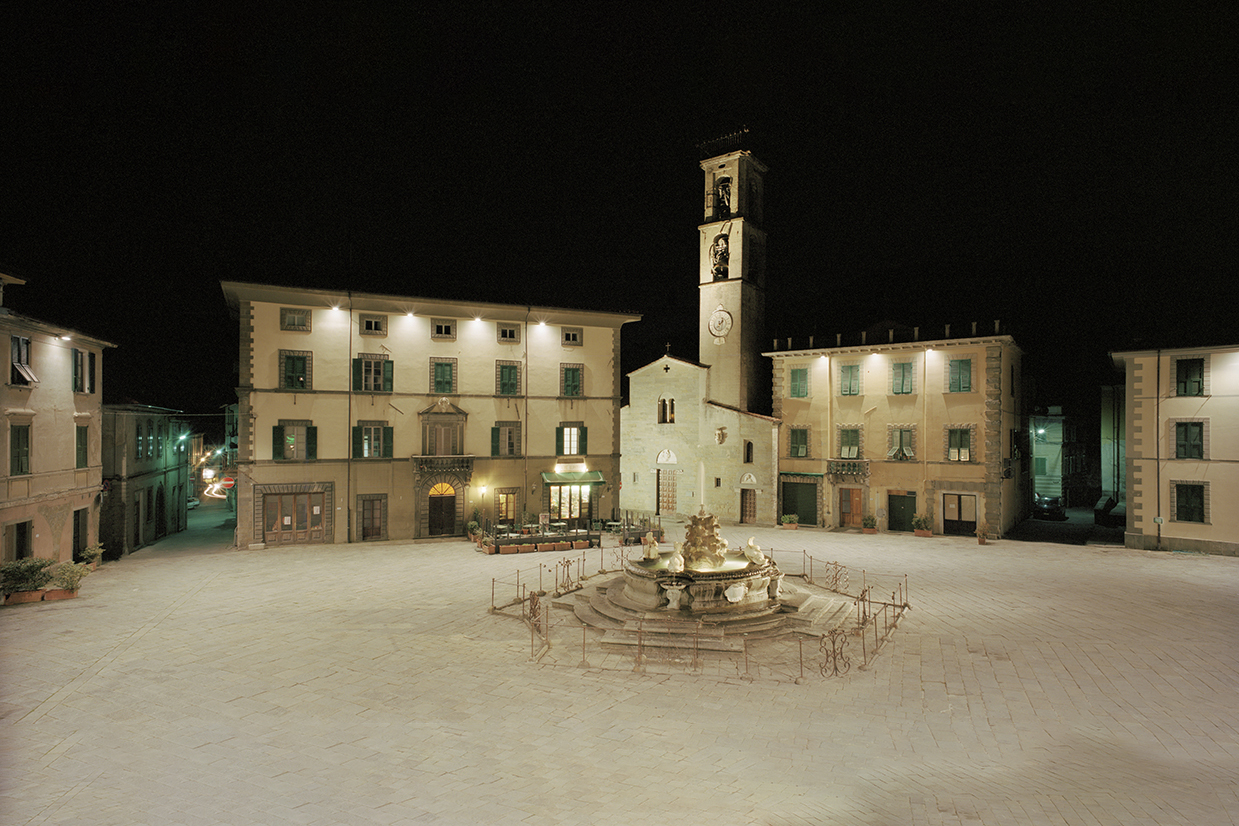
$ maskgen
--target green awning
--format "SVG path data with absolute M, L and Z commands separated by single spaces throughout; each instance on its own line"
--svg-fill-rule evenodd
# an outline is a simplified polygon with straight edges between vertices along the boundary
M 543 481 L 549 484 L 603 484 L 604 480 L 600 471 L 585 471 L 583 472 L 566 472 L 562 473 L 548 472 L 542 472 Z

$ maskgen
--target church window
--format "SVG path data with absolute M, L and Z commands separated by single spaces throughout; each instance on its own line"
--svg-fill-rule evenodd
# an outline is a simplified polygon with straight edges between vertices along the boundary
M 675 404 L 674 399 L 664 399 L 658 400 L 658 423 L 675 423 Z
M 753 463 L 753 442 L 745 439 L 744 444 L 744 454 L 743 463 Z

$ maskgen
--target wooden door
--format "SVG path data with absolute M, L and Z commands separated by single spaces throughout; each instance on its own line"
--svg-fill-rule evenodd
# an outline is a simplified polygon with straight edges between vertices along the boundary
M 742 524 L 753 524 L 757 521 L 756 516 L 757 510 L 756 495 L 756 491 L 752 489 L 741 489 L 740 520 Z
M 675 471 L 658 469 L 657 474 L 657 514 L 662 515 L 670 515 L 676 513 L 676 475 Z
M 863 527 L 862 498 L 862 490 L 858 488 L 840 488 L 839 493 L 839 501 L 840 523 L 841 527 Z

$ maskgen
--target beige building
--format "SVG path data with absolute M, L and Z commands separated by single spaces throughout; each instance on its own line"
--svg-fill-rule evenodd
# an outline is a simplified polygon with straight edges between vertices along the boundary
M 238 543 L 243 546 L 398 539 L 461 534 L 476 511 L 483 521 L 514 523 L 528 513 L 579 526 L 614 515 L 619 464 L 620 328 L 640 316 L 605 312 L 466 302 L 225 282 L 222 290 L 240 320 L 240 385 L 238 389 L 237 501 Z
M 704 221 L 699 227 L 699 354 L 696 362 L 667 355 L 629 374 L 629 402 L 621 412 L 623 484 L 622 508 L 639 516 L 691 514 L 703 508 L 725 522 L 773 524 L 777 514 L 774 469 L 777 420 L 753 411 L 768 397 L 767 370 L 759 352 L 763 339 L 766 235 L 762 227 L 765 166 L 746 150 L 734 150 L 703 160 Z
M 0 305 L 0 334 L 10 342 L 11 370 L 0 396 L 8 458 L 3 484 L 0 488 L 0 517 L 3 562 L 31 556 L 67 561 L 78 551 L 98 541 L 102 473 L 100 457 L 101 434 L 102 354 L 114 344 L 17 314 Z M 23 280 L 0 275 L 3 286 L 24 284 Z
M 861 527 L 864 516 L 875 516 L 879 530 L 909 531 L 914 515 L 928 515 L 935 533 L 973 534 L 982 521 L 998 537 L 1028 515 L 1031 495 L 1027 461 L 1028 436 L 1021 376 L 1021 351 L 1009 335 L 978 335 L 974 325 L 969 337 L 920 342 L 918 330 L 899 342 L 892 327 L 871 344 L 779 350 L 764 354 L 773 359 L 774 415 L 781 420 L 778 451 L 780 513 L 798 515 L 800 523 L 832 527 Z
M 1125 545 L 1132 548 L 1195 551 L 1229 555 L 1239 555 L 1239 511 L 1234 507 L 1235 491 L 1239 489 L 1239 346 L 1117 352 L 1112 355 L 1116 366 L 1125 372 L 1125 444 L 1116 454 L 1125 457 L 1126 493 Z
M 104 405 L 102 435 L 103 507 L 100 529 L 100 539 L 109 555 L 129 553 L 173 533 L 184 530 L 187 525 L 187 498 L 195 493 L 189 473 L 190 443 L 189 425 L 177 416 L 181 411 L 138 404 Z

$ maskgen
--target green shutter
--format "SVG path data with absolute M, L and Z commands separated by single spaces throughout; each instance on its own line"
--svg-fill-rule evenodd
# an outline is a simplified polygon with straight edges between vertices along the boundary
M 355 459 L 364 457 L 364 443 L 363 428 L 355 425 L 352 429 L 352 454 Z
M 284 459 L 284 427 L 278 425 L 273 427 L 272 460 Z
M 500 440 L 500 428 L 496 426 L 491 428 L 491 456 L 499 456 Z
M 307 460 L 317 460 L 317 428 L 312 426 L 306 426 L 306 456 Z
M 387 360 L 383 362 L 383 392 L 393 392 L 394 382 L 394 362 Z
M 971 392 L 971 359 L 956 359 L 949 362 L 949 392 Z
M 392 458 L 394 447 L 393 443 L 394 439 L 394 428 L 390 426 L 386 426 L 382 428 L 382 436 L 383 440 L 382 449 L 382 458 Z
M 587 428 L 583 426 L 579 428 L 579 455 L 586 456 L 588 452 L 587 445 Z
M 353 392 L 361 392 L 363 389 L 363 360 L 359 358 L 352 359 L 352 366 Z
M 560 456 L 564 455 L 564 427 L 556 427 L 556 455 Z

